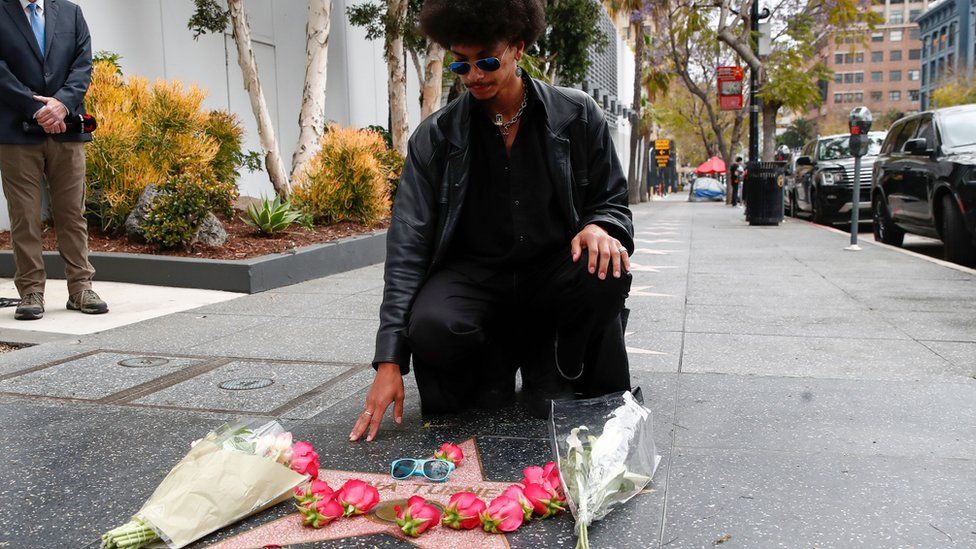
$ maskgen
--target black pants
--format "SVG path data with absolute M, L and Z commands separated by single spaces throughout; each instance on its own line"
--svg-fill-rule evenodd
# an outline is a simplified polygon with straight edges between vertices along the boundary
M 732 189 L 731 204 L 734 206 L 739 203 L 739 182 L 732 182 L 731 187 L 732 185 Z
M 622 311 L 631 283 L 631 274 L 625 273 L 617 280 L 610 272 L 604 281 L 587 271 L 586 254 L 575 264 L 567 247 L 519 269 L 488 269 L 472 263 L 452 262 L 433 274 L 421 289 L 411 309 L 407 336 L 414 359 L 414 370 L 421 398 L 423 413 L 454 413 L 478 401 L 479 389 L 513 387 L 516 368 L 521 367 L 523 380 L 558 374 L 554 344 L 559 337 L 560 356 L 571 355 L 579 358 L 561 366 L 565 377 L 578 377 L 573 383 L 574 389 L 586 397 L 630 389 L 629 369 L 623 334 Z

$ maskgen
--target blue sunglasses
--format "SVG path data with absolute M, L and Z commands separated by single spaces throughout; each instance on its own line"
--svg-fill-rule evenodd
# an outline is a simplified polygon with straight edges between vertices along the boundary
M 391 465 L 391 475 L 394 479 L 401 480 L 405 480 L 412 476 L 422 476 L 432 481 L 439 482 L 445 481 L 450 473 L 455 469 L 455 465 L 449 461 L 441 459 L 396 459 Z
M 501 61 L 496 57 L 490 57 L 475 61 L 474 64 L 481 70 L 487 72 L 493 72 L 498 70 L 501 66 Z M 462 75 L 470 73 L 471 63 L 467 62 L 453 62 L 449 64 L 449 69 L 456 74 Z

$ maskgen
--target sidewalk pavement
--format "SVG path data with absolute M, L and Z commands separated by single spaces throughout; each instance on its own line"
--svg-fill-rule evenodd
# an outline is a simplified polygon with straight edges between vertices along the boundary
M 632 376 L 654 413 L 657 446 L 664 459 L 649 489 L 590 529 L 593 547 L 898 547 L 973 547 L 976 540 L 976 272 L 864 242 L 862 252 L 843 251 L 849 236 L 791 219 L 776 227 L 748 227 L 739 208 L 665 200 L 636 206 L 637 245 L 628 338 Z M 369 366 L 382 288 L 382 266 L 377 266 L 206 306 L 75 339 L 35 346 L 0 357 L 0 448 L 6 459 L 0 474 L 0 547 L 97 547 L 98 534 L 127 520 L 194 440 L 224 420 L 242 416 L 273 417 L 318 448 L 323 468 L 383 473 L 392 459 L 431 451 L 443 441 L 475 438 L 486 478 L 515 482 L 523 466 L 550 459 L 545 425 L 516 410 L 423 422 L 412 377 L 408 377 L 404 426 L 385 425 L 376 443 L 348 444 L 347 436 L 373 374 Z M 572 521 L 565 517 L 529 525 L 507 538 L 512 547 L 572 546 Z M 251 530 L 292 512 L 285 504 L 205 539 L 199 547 Z M 376 534 L 353 540 L 304 543 L 301 547 L 410 547 L 400 539 Z M 218 385 L 234 379 L 272 379 L 270 386 L 252 390 L 223 390 Z M 137 367 L 119 366 L 119 360 L 161 358 L 134 362 Z

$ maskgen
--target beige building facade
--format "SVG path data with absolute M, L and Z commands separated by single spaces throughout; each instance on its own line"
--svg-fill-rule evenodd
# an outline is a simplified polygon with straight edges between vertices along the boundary
M 823 103 L 809 113 L 810 117 L 821 120 L 847 113 L 856 106 L 865 105 L 877 116 L 893 111 L 905 114 L 920 110 L 921 66 L 922 44 L 918 27 L 914 20 L 927 9 L 928 1 L 885 0 L 876 4 L 874 8 L 884 19 L 873 31 L 866 30 L 863 34 L 846 37 L 838 43 L 834 36 L 823 36 L 819 57 L 833 73 L 833 78 L 822 83 Z

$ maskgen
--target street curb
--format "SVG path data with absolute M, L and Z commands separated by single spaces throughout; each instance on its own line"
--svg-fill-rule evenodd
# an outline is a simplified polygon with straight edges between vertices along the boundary
M 976 269 L 970 268 L 943 260 L 924 255 L 913 251 L 876 241 L 872 238 L 861 239 L 859 236 L 858 243 L 865 243 L 895 251 L 934 263 L 940 266 L 950 268 L 968 274 L 976 276 Z M 850 237 L 850 233 L 836 228 L 817 224 L 803 219 L 795 218 L 796 221 L 800 221 L 814 226 L 814 227 Z
M 92 252 L 89 259 L 96 270 L 96 280 L 163 286 L 217 290 L 251 294 L 352 270 L 384 261 L 386 252 L 386 230 L 349 237 L 337 241 L 298 248 L 281 253 L 240 260 L 225 260 L 108 252 Z M 58 252 L 44 252 L 44 264 L 49 277 L 63 279 L 64 264 Z M 2 250 L 0 254 L 0 277 L 13 277 L 15 272 L 12 250 Z

